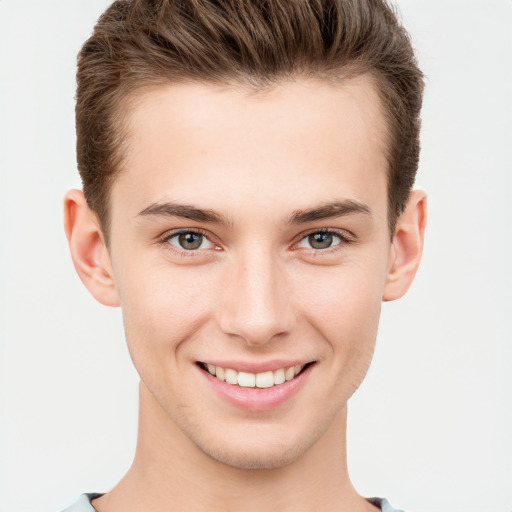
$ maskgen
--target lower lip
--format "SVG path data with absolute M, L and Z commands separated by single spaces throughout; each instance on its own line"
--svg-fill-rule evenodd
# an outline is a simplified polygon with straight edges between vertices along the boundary
M 200 368 L 197 369 L 203 376 L 212 389 L 226 401 L 239 408 L 255 412 L 271 410 L 281 405 L 289 400 L 300 391 L 315 364 L 311 364 L 292 380 L 269 388 L 252 388 L 229 384 L 216 378 L 206 371 Z

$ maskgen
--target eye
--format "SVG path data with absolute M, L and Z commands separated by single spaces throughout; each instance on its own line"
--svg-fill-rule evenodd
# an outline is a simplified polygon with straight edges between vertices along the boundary
M 297 246 L 303 248 L 320 250 L 327 249 L 334 247 L 341 244 L 341 243 L 348 242 L 347 238 L 336 232 L 332 231 L 317 231 L 309 234 L 300 240 Z
M 191 231 L 184 231 L 175 233 L 166 238 L 166 242 L 167 242 L 174 247 L 180 250 L 190 251 L 210 249 L 216 246 L 205 236 L 205 235 L 199 232 Z

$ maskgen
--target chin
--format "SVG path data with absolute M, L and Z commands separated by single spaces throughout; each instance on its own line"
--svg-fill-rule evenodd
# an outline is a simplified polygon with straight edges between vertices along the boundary
M 194 444 L 205 454 L 212 459 L 224 465 L 243 470 L 269 470 L 281 468 L 291 464 L 305 454 L 321 437 L 324 431 L 320 429 L 304 432 L 302 436 L 298 435 L 274 436 L 266 428 L 261 428 L 259 432 L 252 432 L 242 436 L 234 436 L 229 439 L 214 440 L 210 438 L 207 443 L 197 439 L 193 440 Z
M 241 450 L 237 450 L 231 446 L 226 449 L 219 448 L 207 450 L 199 446 L 204 453 L 214 460 L 220 463 L 233 468 L 245 470 L 269 470 L 281 468 L 290 464 L 300 457 L 303 451 L 300 447 L 289 447 L 275 448 L 271 450 L 267 449 L 252 449 L 245 447 Z

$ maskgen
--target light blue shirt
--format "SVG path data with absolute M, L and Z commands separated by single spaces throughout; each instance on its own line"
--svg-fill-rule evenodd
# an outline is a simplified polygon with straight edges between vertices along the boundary
M 77 502 L 72 505 L 61 512 L 97 512 L 95 508 L 91 505 L 91 500 L 102 495 L 94 492 L 81 495 Z M 378 498 L 370 498 L 369 501 L 373 504 L 380 507 L 382 512 L 403 512 L 402 510 L 394 509 L 386 499 Z

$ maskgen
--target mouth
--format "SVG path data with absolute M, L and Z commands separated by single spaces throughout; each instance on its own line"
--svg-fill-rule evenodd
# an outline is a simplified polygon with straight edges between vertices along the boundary
M 218 380 L 226 383 L 232 386 L 236 386 L 244 388 L 263 389 L 277 387 L 281 385 L 294 380 L 308 369 L 316 361 L 312 361 L 307 363 L 284 367 L 273 370 L 256 373 L 246 372 L 202 362 L 197 362 L 197 364 L 203 371 L 207 372 Z

